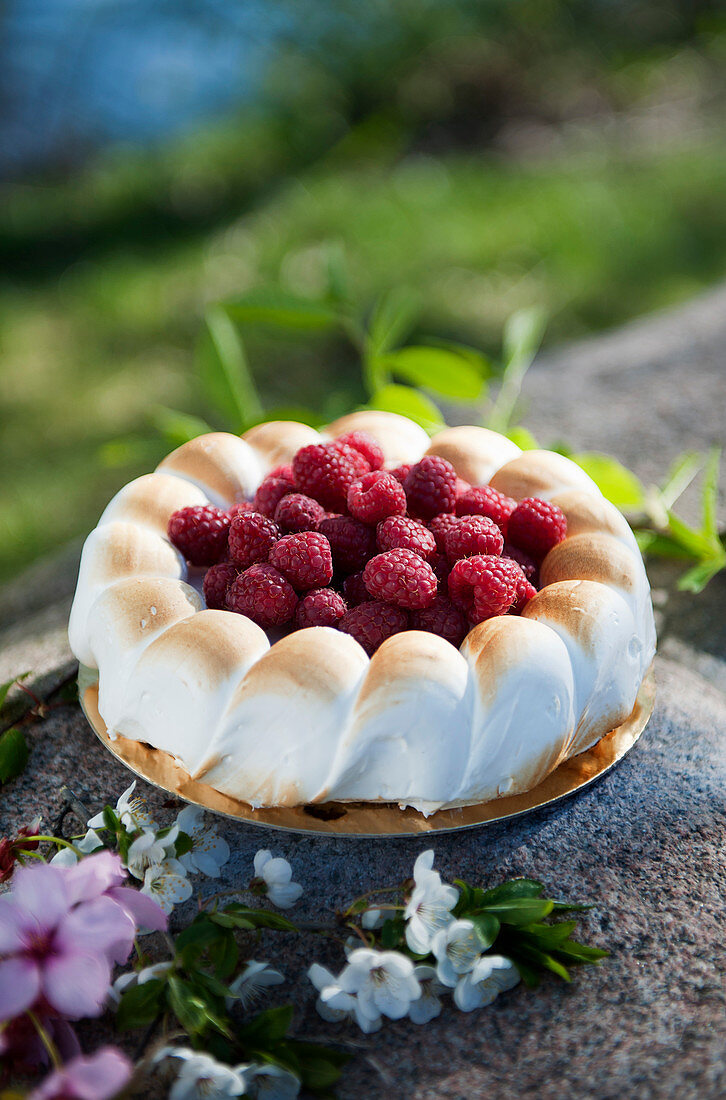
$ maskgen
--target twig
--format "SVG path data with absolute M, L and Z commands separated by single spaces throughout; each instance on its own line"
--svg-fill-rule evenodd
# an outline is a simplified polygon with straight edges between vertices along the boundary
M 41 715 L 35 713 L 39 707 L 46 706 L 58 693 L 78 676 L 78 665 L 76 664 L 71 672 L 50 690 L 47 695 L 39 699 L 26 688 L 19 685 L 26 694 L 31 696 L 35 701 L 22 712 L 15 720 L 4 725 L 0 729 L 0 736 L 17 725 L 31 721 Z

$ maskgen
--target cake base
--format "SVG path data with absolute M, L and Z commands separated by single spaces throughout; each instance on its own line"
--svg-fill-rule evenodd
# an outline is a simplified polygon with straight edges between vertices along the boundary
M 564 762 L 533 789 L 527 792 L 461 808 L 440 810 L 427 817 L 412 808 L 402 810 L 393 803 L 348 803 L 334 802 L 304 806 L 257 809 L 221 793 L 205 783 L 195 780 L 168 754 L 142 743 L 120 737 L 112 740 L 98 711 L 97 673 L 81 665 L 79 672 L 79 697 L 83 711 L 95 733 L 110 752 L 134 774 L 171 795 L 215 813 L 255 825 L 292 832 L 357 837 L 409 837 L 421 834 L 451 832 L 506 820 L 556 802 L 587 786 L 612 768 L 637 742 L 650 719 L 655 703 L 655 677 L 652 665 L 641 686 L 633 712 L 624 723 L 607 734 L 592 748 Z

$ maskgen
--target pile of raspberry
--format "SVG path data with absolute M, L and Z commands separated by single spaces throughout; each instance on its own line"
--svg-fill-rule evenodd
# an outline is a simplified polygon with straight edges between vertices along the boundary
M 535 497 L 516 502 L 489 485 L 473 486 L 459 478 L 451 464 L 441 457 L 426 455 L 417 463 L 384 471 L 384 455 L 374 437 L 356 430 L 330 442 L 303 446 L 288 465 L 277 467 L 262 481 L 252 501 L 242 501 L 226 511 L 209 505 L 181 509 L 171 516 L 167 532 L 171 541 L 192 566 L 206 568 L 202 586 L 207 606 L 246 615 L 267 631 L 277 627 L 283 632 L 311 626 L 330 626 L 353 635 L 370 656 L 391 635 L 409 629 L 430 631 L 458 647 L 471 627 L 494 616 L 520 613 L 537 591 L 540 562 L 566 536 L 566 519 L 559 507 Z

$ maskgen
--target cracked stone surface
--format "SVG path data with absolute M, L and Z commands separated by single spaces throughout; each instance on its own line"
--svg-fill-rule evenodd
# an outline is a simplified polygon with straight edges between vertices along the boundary
M 294 1000 L 298 1033 L 310 1036 L 336 1035 L 359 1044 L 338 1091 L 343 1100 L 400 1093 L 416 1100 L 467 1100 L 471 1097 L 606 1100 L 617 1098 L 707 1100 L 725 1095 L 726 951 L 726 576 L 722 574 L 698 597 L 675 592 L 676 568 L 659 562 L 651 571 L 660 637 L 655 711 L 643 738 L 625 760 L 588 790 L 518 820 L 436 839 L 437 865 L 445 877 L 460 877 L 490 885 L 512 874 L 540 878 L 552 895 L 595 903 L 582 919 L 581 936 L 613 953 L 600 967 L 575 972 L 571 985 L 548 979 L 533 993 L 518 986 L 489 1008 L 465 1016 L 447 1005 L 439 1019 L 422 1029 L 404 1021 L 388 1024 L 374 1037 L 322 1021 L 313 1010 L 314 995 L 304 973 L 314 958 L 336 969 L 343 965 L 339 949 L 328 942 L 284 935 L 264 940 L 257 957 L 274 956 L 289 980 L 269 1003 Z M 722 441 L 726 390 L 726 287 L 684 308 L 543 358 L 527 379 L 528 425 L 545 441 L 563 437 L 577 446 L 616 452 L 645 479 L 655 478 L 675 454 Z M 205 894 L 248 881 L 256 849 L 267 846 L 290 860 L 306 891 L 296 913 L 303 919 L 317 918 L 373 886 L 404 879 L 426 840 L 362 841 L 286 835 L 219 820 L 233 853 L 220 881 L 195 880 Z M 40 811 L 51 826 L 60 806 L 59 787 L 66 781 L 93 811 L 127 786 L 129 774 L 100 746 L 76 706 L 61 705 L 27 728 L 33 752 L 26 773 L 1 791 L 0 836 Z M 5 614 L 0 632 L 0 681 L 27 668 L 35 669 L 34 686 L 44 690 L 60 681 L 70 666 L 64 631 L 77 555 L 75 546 L 59 560 L 43 563 L 0 595 Z M 110 1036 L 106 1023 L 80 1027 L 87 1050 Z M 161 821 L 172 818 L 161 794 L 144 788 Z M 57 601 L 46 605 L 43 578 L 53 576 Z M 167 1095 L 159 1080 L 144 1095 Z M 183 924 L 193 902 L 173 916 Z

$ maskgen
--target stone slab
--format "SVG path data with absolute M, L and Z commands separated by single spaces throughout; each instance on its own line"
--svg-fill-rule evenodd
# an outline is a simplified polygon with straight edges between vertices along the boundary
M 381 1095 L 388 1086 L 366 1058 L 368 1053 L 401 1094 L 420 1100 L 452 1100 L 486 1095 L 506 1100 L 528 1095 L 546 1100 L 629 1097 L 692 1100 L 723 1096 L 726 1086 L 723 1035 L 726 1028 L 726 921 L 722 902 L 726 889 L 726 700 L 711 684 L 670 660 L 657 659 L 658 699 L 650 726 L 629 757 L 593 787 L 559 804 L 510 823 L 436 838 L 437 864 L 446 878 L 459 876 L 488 886 L 512 874 L 541 878 L 553 895 L 596 904 L 582 922 L 587 937 L 613 953 L 599 969 L 577 972 L 571 986 L 549 979 L 534 993 L 521 987 L 501 998 L 493 1008 L 466 1016 L 447 1006 L 439 1019 L 424 1029 L 406 1022 L 388 1023 L 378 1035 L 363 1038 L 351 1025 L 333 1026 L 318 1019 L 305 970 L 313 958 L 340 967 L 341 951 L 322 941 L 282 935 L 275 956 L 290 982 L 281 993 L 295 1001 L 301 1035 L 333 1035 L 363 1043 L 347 1072 L 339 1094 L 344 1098 Z M 233 854 L 220 881 L 195 880 L 205 894 L 249 881 L 255 850 L 266 846 L 289 859 L 306 892 L 296 914 L 302 919 L 320 919 L 321 910 L 339 908 L 371 886 L 404 880 L 425 840 L 363 841 L 293 836 L 219 819 Z M 129 774 L 104 751 L 76 707 L 63 706 L 31 728 L 32 754 L 29 770 L 5 791 L 0 812 L 0 834 L 41 810 L 50 824 L 59 809 L 59 787 L 66 781 L 93 811 L 124 789 Z M 160 793 L 145 789 L 161 821 L 172 819 Z M 93 1024 L 81 1028 L 89 1048 L 104 1034 Z M 182 921 L 193 914 L 192 901 L 175 915 Z

